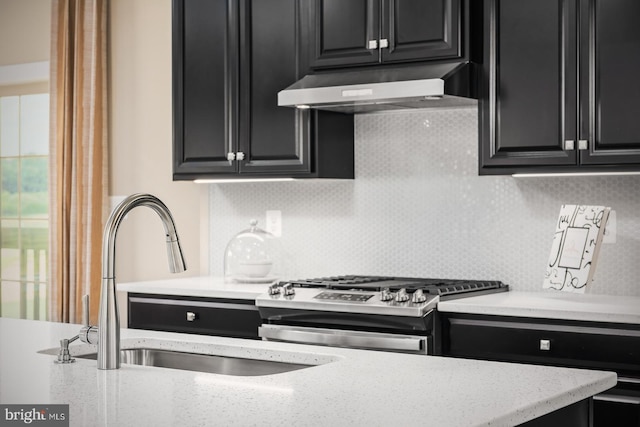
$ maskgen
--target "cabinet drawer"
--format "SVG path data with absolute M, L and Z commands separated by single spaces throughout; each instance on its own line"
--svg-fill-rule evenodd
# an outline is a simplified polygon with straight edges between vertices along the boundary
M 540 323 L 533 319 L 529 321 L 516 320 L 512 318 L 495 320 L 490 317 L 455 317 L 447 319 L 448 336 L 445 340 L 443 350 L 448 356 L 469 357 L 483 359 L 581 367 L 608 370 L 615 370 L 618 374 L 636 376 L 640 375 L 640 331 L 637 325 L 618 325 L 583 322 L 579 324 L 563 323 Z
M 606 427 L 610 426 L 623 427 L 640 427 L 640 380 L 619 377 L 617 386 L 598 395 L 594 396 L 594 420 L 593 427 Z
M 258 339 L 258 327 L 262 323 L 254 300 L 201 298 L 192 298 L 172 297 L 144 294 L 129 294 L 128 301 L 129 316 L 128 324 L 129 328 L 223 336 Z

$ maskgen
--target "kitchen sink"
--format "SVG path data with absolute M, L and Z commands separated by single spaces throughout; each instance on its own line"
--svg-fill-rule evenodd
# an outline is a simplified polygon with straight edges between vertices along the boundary
M 191 342 L 172 341 L 150 338 L 129 338 L 121 341 L 120 360 L 122 364 L 128 364 L 236 376 L 258 376 L 284 373 L 317 366 L 338 361 L 342 357 L 329 355 L 313 353 L 282 351 L 274 349 L 254 349 L 238 346 Z M 97 360 L 97 346 L 91 344 L 69 345 L 70 358 Z M 59 354 L 60 348 L 41 349 L 38 353 L 54 356 Z
M 238 376 L 254 376 L 275 374 L 293 371 L 310 367 L 314 365 L 267 360 L 253 359 L 194 353 L 170 350 L 147 348 L 133 348 L 120 350 L 121 363 L 148 366 L 160 367 L 184 370 Z M 97 360 L 97 353 L 75 355 L 74 357 Z

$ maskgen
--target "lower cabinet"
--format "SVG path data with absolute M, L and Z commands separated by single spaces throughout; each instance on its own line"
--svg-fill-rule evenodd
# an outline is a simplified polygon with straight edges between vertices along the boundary
M 640 427 L 640 384 L 636 382 L 632 383 L 625 382 L 624 378 L 618 380 L 618 384 L 615 388 L 594 397 L 594 420 L 593 425 L 596 427 L 606 426 L 635 427 Z
M 258 339 L 258 328 L 262 322 L 254 300 L 193 297 L 149 294 L 128 293 L 128 328 L 211 335 L 243 338 Z
M 441 313 L 442 319 L 441 351 L 444 356 L 561 366 L 613 371 L 618 373 L 617 386 L 593 398 L 593 410 L 592 419 L 594 427 L 614 426 L 623 427 L 640 427 L 640 325 L 569 321 L 497 316 Z

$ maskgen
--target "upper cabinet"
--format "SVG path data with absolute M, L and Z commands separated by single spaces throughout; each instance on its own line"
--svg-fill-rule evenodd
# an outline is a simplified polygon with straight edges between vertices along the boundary
M 304 16 L 302 23 L 309 63 L 311 69 L 331 68 L 388 63 L 458 58 L 462 56 L 463 0 L 301 0 Z
M 298 0 L 173 0 L 173 11 L 174 181 L 210 178 L 298 177 L 353 178 L 353 117 L 345 114 L 303 111 L 277 106 L 277 93 L 303 76 L 300 59 L 298 23 L 301 12 Z
M 640 88 L 636 81 L 640 71 L 640 28 L 637 24 L 640 13 L 640 2 L 633 0 L 528 0 L 518 1 L 484 0 L 484 57 L 480 85 L 480 174 L 495 174 L 562 172 L 625 171 L 640 170 L 640 123 L 638 119 Z

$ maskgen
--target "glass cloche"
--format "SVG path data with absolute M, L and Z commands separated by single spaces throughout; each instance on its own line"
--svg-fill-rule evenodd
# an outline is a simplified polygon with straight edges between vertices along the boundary
M 269 283 L 277 280 L 280 254 L 280 244 L 278 239 L 270 233 L 257 227 L 258 221 L 253 218 L 250 222 L 250 228 L 242 231 L 233 237 L 226 246 L 224 258 L 224 276 L 227 281 L 252 283 Z

